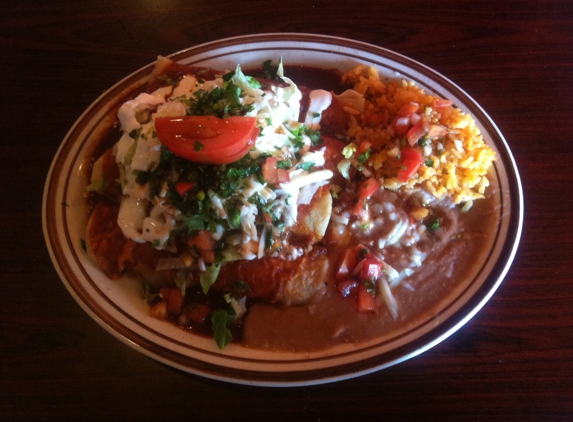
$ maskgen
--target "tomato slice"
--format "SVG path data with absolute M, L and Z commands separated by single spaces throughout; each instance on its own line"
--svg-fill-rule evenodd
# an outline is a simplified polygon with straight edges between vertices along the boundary
M 255 117 L 232 116 L 226 119 L 221 119 L 214 116 L 182 116 L 180 117 L 160 117 L 155 120 L 155 130 L 161 142 L 176 155 L 194 162 L 217 165 L 232 163 L 243 157 L 253 146 L 260 131 L 255 125 Z

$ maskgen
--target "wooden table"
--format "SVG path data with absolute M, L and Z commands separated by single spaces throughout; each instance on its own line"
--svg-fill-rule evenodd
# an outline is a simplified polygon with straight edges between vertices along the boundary
M 2 304 L 0 308 L 0 420 L 232 420 L 321 421 L 336 420 L 573 421 L 573 201 L 571 192 L 573 152 L 573 6 L 570 2 L 541 0 L 471 2 L 459 1 L 367 2 L 290 1 L 226 1 L 210 2 L 133 0 L 87 1 L 12 1 L 2 6 L 0 29 L 2 98 L 1 232 Z M 118 80 L 154 60 L 158 56 L 224 37 L 267 32 L 309 32 L 352 38 L 394 50 L 432 67 L 462 87 L 488 112 L 504 134 L 520 169 L 525 199 L 525 220 L 522 240 L 515 261 L 500 288 L 482 310 L 453 336 L 420 356 L 380 372 L 347 381 L 318 386 L 277 389 L 241 386 L 208 380 L 172 369 L 144 356 L 112 337 L 81 310 L 61 283 L 46 250 L 41 227 L 41 205 L 44 182 L 54 154 L 69 128 L 90 103 Z

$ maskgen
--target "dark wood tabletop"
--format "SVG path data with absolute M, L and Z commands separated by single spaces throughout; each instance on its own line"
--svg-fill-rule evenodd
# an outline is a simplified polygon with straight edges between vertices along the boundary
M 233 420 L 319 421 L 340 420 L 443 421 L 573 421 L 573 193 L 573 3 L 559 0 L 483 1 L 330 2 L 325 0 L 209 1 L 144 0 L 74 1 L 4 1 L 0 15 L 0 77 L 2 89 L 0 190 L 1 263 L 0 350 L 0 420 Z M 81 309 L 59 279 L 46 248 L 42 228 L 42 194 L 51 161 L 71 125 L 100 94 L 126 76 L 163 55 L 224 37 L 273 32 L 315 33 L 350 38 L 393 50 L 435 69 L 461 87 L 483 107 L 504 134 L 517 163 L 523 185 L 525 209 L 523 233 L 517 255 L 503 283 L 479 313 L 446 340 L 417 357 L 373 374 L 339 382 L 309 387 L 269 388 L 236 385 L 207 379 L 174 369 L 147 357 L 113 337 Z

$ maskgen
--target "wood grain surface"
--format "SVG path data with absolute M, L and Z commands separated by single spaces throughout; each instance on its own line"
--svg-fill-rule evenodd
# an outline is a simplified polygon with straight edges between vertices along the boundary
M 457 1 L 284 1 L 61 0 L 3 2 L 0 18 L 0 79 L 2 88 L 0 190 L 1 269 L 0 342 L 0 420 L 123 420 L 368 421 L 573 421 L 573 192 L 573 2 L 554 0 L 492 1 L 477 2 Z M 45 247 L 41 224 L 41 206 L 44 183 L 55 151 L 75 120 L 105 90 L 130 73 L 155 60 L 156 56 L 225 37 L 268 32 L 308 32 L 351 38 L 394 50 L 429 66 L 458 84 L 488 112 L 505 136 L 520 169 L 525 199 L 525 219 L 522 239 L 515 261 L 500 288 L 484 308 L 459 331 L 422 355 L 385 370 L 347 381 L 313 387 L 265 388 L 227 384 L 190 375 L 153 361 L 114 338 L 82 311 L 60 281 Z

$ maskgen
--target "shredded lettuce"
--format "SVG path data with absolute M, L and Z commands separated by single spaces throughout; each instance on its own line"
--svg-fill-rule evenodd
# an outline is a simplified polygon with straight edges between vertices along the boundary
M 207 294 L 210 287 L 216 280 L 218 276 L 220 269 L 221 264 L 220 263 L 214 264 L 206 267 L 206 270 L 201 273 L 200 279 L 200 283 L 204 293 Z
M 236 69 L 231 79 L 232 83 L 239 87 L 243 92 L 250 89 L 254 89 L 261 88 L 261 84 L 254 78 L 249 76 L 244 75 L 239 65 L 237 65 Z

